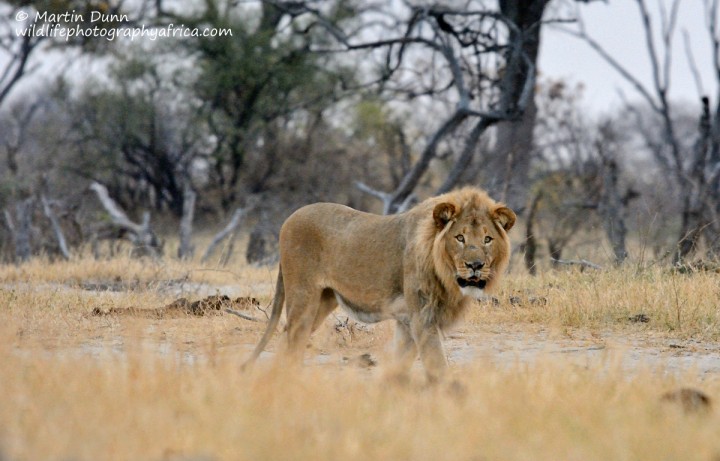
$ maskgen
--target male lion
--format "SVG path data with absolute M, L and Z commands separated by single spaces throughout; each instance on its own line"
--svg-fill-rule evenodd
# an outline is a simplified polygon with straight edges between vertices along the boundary
M 436 381 L 448 366 L 441 342 L 441 331 L 455 322 L 470 302 L 495 286 L 508 264 L 510 248 L 507 232 L 515 224 L 516 214 L 504 205 L 496 202 L 480 189 L 469 187 L 426 200 L 405 213 L 387 216 L 364 213 L 339 204 L 319 203 L 303 207 L 291 215 L 282 226 L 280 233 L 280 266 L 272 312 L 266 331 L 247 363 L 253 362 L 266 346 L 278 324 L 284 301 L 286 306 L 287 354 L 296 361 L 301 360 L 310 335 L 339 304 L 351 316 L 367 324 L 393 318 L 397 323 L 395 338 L 400 373 L 406 373 L 419 352 L 429 380 Z

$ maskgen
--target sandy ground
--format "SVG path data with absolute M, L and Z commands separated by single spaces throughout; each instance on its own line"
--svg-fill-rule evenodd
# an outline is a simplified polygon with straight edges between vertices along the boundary
M 702 341 L 669 339 L 650 332 L 627 333 L 574 331 L 566 329 L 559 331 L 531 325 L 524 325 L 513 328 L 506 325 L 494 325 L 490 326 L 461 324 L 444 339 L 449 362 L 459 364 L 475 362 L 489 363 L 497 366 L 521 364 L 531 365 L 543 361 L 561 357 L 579 366 L 597 368 L 609 363 L 619 363 L 627 371 L 647 369 L 669 374 L 695 372 L 701 375 L 720 374 L 720 344 Z M 227 293 L 230 297 L 244 294 L 237 287 L 229 286 L 216 287 L 199 284 L 192 286 L 184 286 L 182 291 L 192 293 L 197 296 L 205 296 L 220 292 Z M 308 353 L 308 362 L 324 363 L 335 359 L 339 354 L 341 363 L 345 363 L 346 353 L 357 353 L 357 350 L 347 351 L 330 352 L 331 359 L 319 354 Z M 387 322 L 381 326 L 369 326 L 369 333 L 379 328 L 385 338 L 391 335 L 392 326 Z M 388 340 L 366 352 L 389 351 L 392 340 Z M 241 344 L 240 349 L 252 350 L 255 344 Z M 274 287 L 268 282 L 267 292 L 272 292 Z M 263 357 L 268 360 L 272 354 L 267 353 Z
M 720 345 L 690 340 L 679 341 L 640 333 L 630 335 L 613 333 L 591 334 L 581 331 L 560 333 L 541 328 L 495 326 L 462 327 L 447 335 L 444 343 L 450 365 L 486 364 L 495 367 L 533 366 L 555 360 L 594 370 L 619 365 L 628 373 L 649 370 L 657 373 L 682 375 L 689 373 L 703 376 L 720 375 Z M 363 330 L 364 339 L 379 332 L 379 337 L 373 346 L 357 345 L 343 340 L 343 346 L 333 346 L 336 341 L 327 337 L 342 334 L 334 331 L 335 318 L 325 326 L 325 332 L 317 333 L 325 338 L 313 338 L 313 345 L 320 341 L 322 348 L 310 347 L 306 355 L 306 366 L 320 365 L 361 366 L 356 359 L 365 353 L 381 364 L 390 360 L 392 326 L 389 322 Z M 78 345 L 45 350 L 46 354 L 103 357 L 123 357 L 129 348 L 138 347 L 126 337 L 120 335 L 110 338 L 87 338 Z M 171 357 L 188 364 L 209 360 L 207 349 L 198 338 L 189 338 L 181 344 L 144 338 L 141 346 L 144 351 L 151 351 L 162 357 Z M 254 347 L 255 342 L 251 336 L 229 333 L 225 338 L 216 338 L 226 352 L 237 351 L 239 364 Z M 151 334 L 167 328 L 167 321 L 151 320 L 146 331 Z M 274 360 L 277 338 L 260 357 L 260 361 Z M 197 319 L 189 318 L 170 322 L 193 322 Z M 235 318 L 212 321 L 234 322 Z M 416 360 L 415 369 L 421 370 L 420 362 Z M 238 323 L 247 322 L 237 318 Z
M 533 324 L 519 325 L 496 324 L 484 325 L 465 323 L 446 335 L 444 344 L 450 365 L 486 364 L 498 367 L 523 365 L 532 366 L 554 360 L 569 362 L 576 366 L 597 369 L 618 364 L 627 372 L 650 370 L 654 372 L 668 374 L 696 373 L 701 376 L 720 374 L 720 343 L 670 339 L 650 331 L 626 332 L 592 332 L 581 330 L 555 329 Z M 225 313 L 212 318 L 134 319 L 134 328 L 141 328 L 144 333 L 130 337 L 122 333 L 123 327 L 129 320 L 124 318 L 99 320 L 116 322 L 117 334 L 80 336 L 74 341 L 39 351 L 37 347 L 26 348 L 20 343 L 16 353 L 102 357 L 106 356 L 121 357 L 130 349 L 140 347 L 164 357 L 170 356 L 187 364 L 208 360 L 208 337 L 201 328 L 196 332 L 187 329 L 189 322 L 202 322 L 215 326 L 212 341 L 227 351 L 237 350 L 238 364 L 249 354 L 264 328 L 264 324 L 250 322 Z M 390 360 L 393 327 L 391 321 L 369 326 L 357 324 L 353 333 L 341 326 L 347 319 L 337 310 L 313 337 L 313 345 L 306 354 L 306 365 L 329 365 L 358 366 L 357 357 L 367 353 L 381 365 Z M 186 283 L 154 288 L 168 296 L 200 298 L 221 293 L 231 297 L 247 295 L 246 291 L 233 286 L 218 286 L 203 284 Z M 49 284 L 14 284 L 15 289 L 42 291 L 49 290 L 78 290 L 76 286 Z M 164 333 L 177 328 L 192 332 L 183 341 L 163 341 Z M 90 294 L 100 288 L 104 295 L 123 296 L 123 290 L 91 286 L 79 287 Z M 271 346 L 261 356 L 260 361 L 272 360 L 280 332 L 280 327 Z M 256 311 L 252 315 L 262 319 L 262 313 Z M 268 285 L 262 291 L 272 292 L 272 287 Z M 422 368 L 417 360 L 415 368 Z
M 512 331 L 504 327 L 491 329 L 479 328 L 451 335 L 447 343 L 450 362 L 461 363 L 474 360 L 488 362 L 497 366 L 521 364 L 531 365 L 546 360 L 560 359 L 567 360 L 578 366 L 598 369 L 611 363 L 620 363 L 623 369 L 629 372 L 642 369 L 649 369 L 665 373 L 675 373 L 696 372 L 702 374 L 720 374 L 720 346 L 716 344 L 696 342 L 691 340 L 679 341 L 653 337 L 646 334 L 620 335 L 612 333 L 590 334 L 582 332 L 565 332 L 566 337 L 559 337 L 559 333 L 548 331 L 540 328 L 535 331 Z

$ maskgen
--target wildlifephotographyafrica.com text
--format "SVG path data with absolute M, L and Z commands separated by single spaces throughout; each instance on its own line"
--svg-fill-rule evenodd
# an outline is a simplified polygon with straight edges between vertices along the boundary
M 110 41 L 120 38 L 133 40 L 138 39 L 178 38 L 201 37 L 232 36 L 232 30 L 228 28 L 207 28 L 187 27 L 183 24 L 177 25 L 171 23 L 163 26 L 149 26 L 132 24 L 127 14 L 108 14 L 97 11 L 92 11 L 85 13 L 78 13 L 74 10 L 60 13 L 50 13 L 46 11 L 29 11 L 21 10 L 16 13 L 15 18 L 18 23 L 16 30 L 17 36 L 30 37 L 60 38 L 67 41 L 77 38 L 100 38 Z

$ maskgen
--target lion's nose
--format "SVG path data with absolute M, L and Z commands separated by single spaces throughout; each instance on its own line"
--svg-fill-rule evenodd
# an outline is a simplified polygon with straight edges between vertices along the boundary
M 484 265 L 484 262 L 480 260 L 477 260 L 469 263 L 465 262 L 466 267 L 475 271 L 482 269 Z

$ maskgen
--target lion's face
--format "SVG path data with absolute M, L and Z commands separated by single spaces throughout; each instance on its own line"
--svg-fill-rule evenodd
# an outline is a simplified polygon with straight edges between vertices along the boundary
M 464 296 L 481 297 L 485 289 L 490 287 L 507 265 L 510 250 L 509 241 L 506 233 L 514 224 L 516 218 L 514 212 L 503 205 L 495 204 L 488 206 L 459 209 L 451 203 L 440 203 L 435 208 L 433 214 L 436 224 L 441 231 L 442 242 L 436 242 L 444 247 L 445 261 L 454 273 L 455 282 Z

